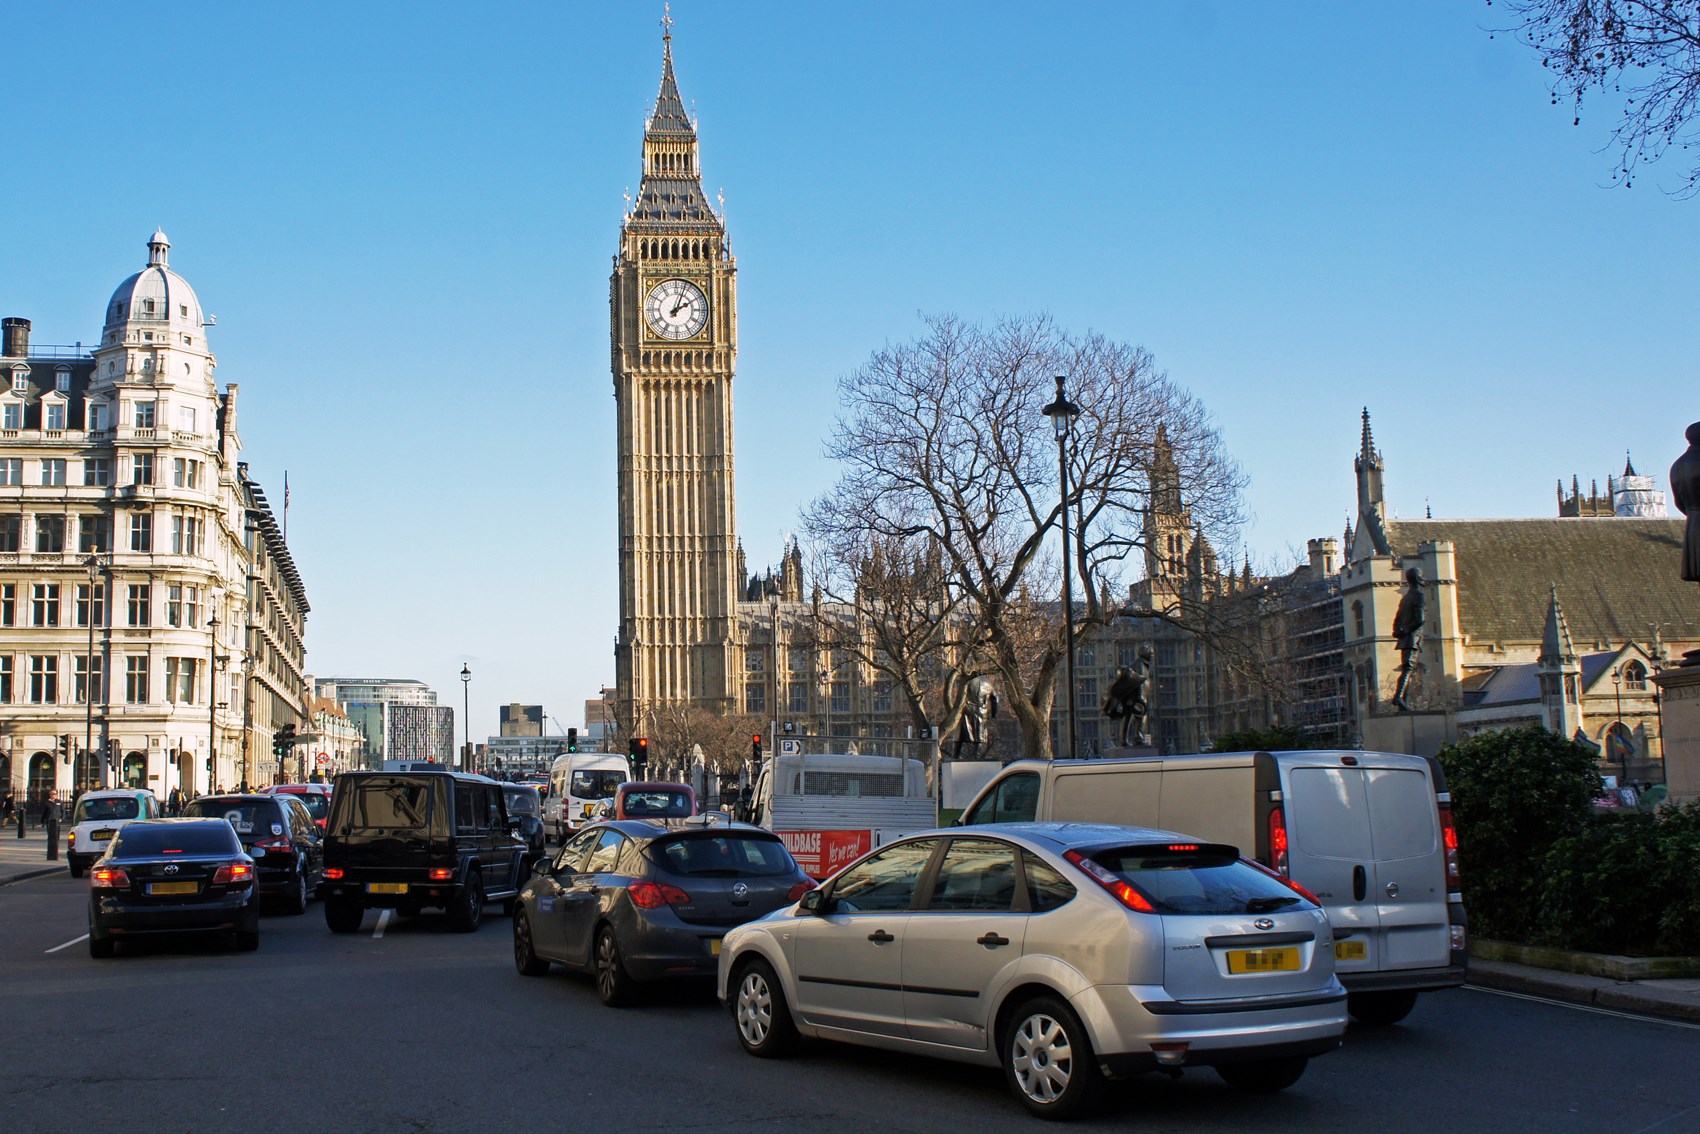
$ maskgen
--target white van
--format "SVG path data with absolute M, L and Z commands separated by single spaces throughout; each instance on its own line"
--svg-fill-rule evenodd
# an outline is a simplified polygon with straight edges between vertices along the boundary
M 823 879 L 876 846 L 906 834 L 938 825 L 936 803 L 931 793 L 925 763 L 920 759 L 856 753 L 780 754 L 765 762 L 753 790 L 753 822 L 778 833 L 797 862 L 812 878 Z
M 1394 1023 L 1410 1012 L 1419 991 L 1461 985 L 1465 979 L 1466 922 L 1459 885 L 1456 836 L 1443 776 L 1433 759 L 1409 755 L 1352 751 L 1293 751 L 1013 762 L 979 793 L 958 822 L 964 824 L 1031 821 L 1109 822 L 1171 830 L 1230 845 L 1313 892 L 1327 909 L 1334 932 L 1337 976 L 1349 991 L 1348 1009 L 1361 1023 Z
M 632 779 L 628 758 L 619 755 L 596 753 L 578 753 L 559 756 L 552 764 L 542 809 L 545 838 L 563 842 L 570 833 L 595 817 L 596 810 L 603 800 L 614 798 L 618 785 Z
M 104 853 L 114 834 L 123 826 L 132 821 L 159 818 L 163 812 L 158 800 L 151 791 L 143 789 L 104 789 L 85 792 L 78 797 L 66 821 L 68 825 L 67 856 L 71 877 L 81 877 L 89 865 Z

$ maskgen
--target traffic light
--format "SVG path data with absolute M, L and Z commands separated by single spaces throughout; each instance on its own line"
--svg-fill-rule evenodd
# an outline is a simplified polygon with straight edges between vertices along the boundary
M 752 751 L 753 759 L 758 762 L 762 759 L 763 753 L 763 749 L 762 738 L 759 733 L 752 736 Z
M 293 722 L 282 726 L 274 733 L 273 742 L 273 754 L 280 760 L 287 758 L 296 741 L 296 731 Z
M 649 743 L 647 737 L 636 737 L 629 740 L 629 755 L 631 760 L 634 777 L 641 778 L 647 773 L 648 749 Z
M 579 752 L 576 727 L 568 727 L 567 732 L 566 751 L 570 754 L 575 754 Z
M 71 762 L 72 745 L 72 737 L 68 734 L 61 734 L 57 741 L 57 745 L 62 756 L 63 763 L 68 764 Z

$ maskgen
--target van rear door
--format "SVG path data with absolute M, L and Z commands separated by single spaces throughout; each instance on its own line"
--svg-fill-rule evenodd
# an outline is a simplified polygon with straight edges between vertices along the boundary
M 1449 954 L 1444 867 L 1433 784 L 1422 760 L 1379 760 L 1373 756 L 1351 758 L 1363 764 L 1346 767 L 1338 755 L 1296 756 L 1287 760 L 1284 793 L 1291 877 L 1321 897 L 1335 928 L 1337 967 L 1341 973 L 1446 965 Z

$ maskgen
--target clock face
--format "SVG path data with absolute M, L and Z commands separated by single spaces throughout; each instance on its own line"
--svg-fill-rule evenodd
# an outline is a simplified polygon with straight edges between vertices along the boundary
M 669 279 L 658 284 L 652 289 L 644 303 L 644 311 L 649 328 L 659 337 L 675 340 L 687 339 L 699 333 L 706 324 L 708 316 L 708 302 L 706 296 L 694 283 L 681 279 Z

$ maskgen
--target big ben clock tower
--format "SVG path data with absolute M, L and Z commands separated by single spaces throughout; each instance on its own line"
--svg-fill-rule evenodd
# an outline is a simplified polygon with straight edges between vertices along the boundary
M 732 385 L 736 347 L 735 261 L 729 253 L 724 224 L 702 191 L 695 124 L 685 111 L 674 76 L 668 20 L 660 91 L 644 135 L 642 179 L 636 202 L 625 217 L 611 281 L 612 376 L 617 407 L 620 619 L 615 650 L 619 726 L 633 736 L 648 732 L 650 711 L 659 705 L 688 701 L 719 712 L 735 709 L 733 662 L 737 623 L 733 478 Z

